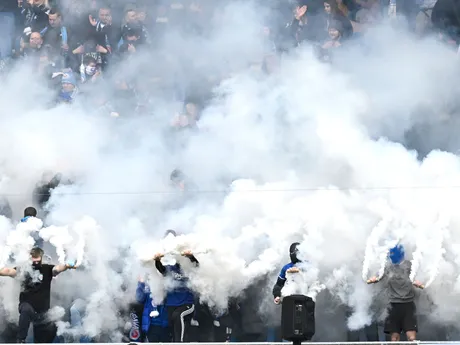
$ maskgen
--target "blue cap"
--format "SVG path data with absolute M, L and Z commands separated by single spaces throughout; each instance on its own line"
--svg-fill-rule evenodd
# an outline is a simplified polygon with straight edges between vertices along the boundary
M 74 74 L 72 73 L 74 72 L 65 72 L 62 77 L 61 83 L 66 83 L 71 84 L 75 86 L 76 86 L 77 82 Z
M 394 247 L 390 249 L 389 253 L 388 257 L 389 256 L 391 262 L 396 265 L 401 263 L 404 260 L 405 256 L 405 252 L 404 247 L 400 244 L 399 244 Z

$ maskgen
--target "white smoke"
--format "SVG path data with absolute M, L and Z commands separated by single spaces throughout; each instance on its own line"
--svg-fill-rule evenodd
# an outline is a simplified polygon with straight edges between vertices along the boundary
M 35 241 L 33 236 L 37 236 L 44 223 L 38 218 L 30 217 L 25 221 L 19 223 L 14 231 L 9 231 L 4 245 L 0 249 L 0 267 L 4 267 L 12 255 L 17 263 L 23 263 L 28 261 L 30 257 L 30 250 L 34 247 Z M 9 222 L 3 222 L 7 224 Z

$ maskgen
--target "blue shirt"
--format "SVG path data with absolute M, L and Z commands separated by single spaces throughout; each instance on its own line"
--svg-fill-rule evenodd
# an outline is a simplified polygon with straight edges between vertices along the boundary
M 138 303 L 144 304 L 144 307 L 142 317 L 142 330 L 147 333 L 151 325 L 159 326 L 164 328 L 168 327 L 168 317 L 167 312 L 164 306 L 160 305 L 154 306 L 151 296 L 150 288 L 144 283 L 138 283 L 138 286 L 136 290 L 136 299 Z M 159 314 L 157 317 L 151 317 L 150 314 L 156 308 Z
M 293 267 L 296 267 L 296 264 L 291 262 L 285 265 L 284 265 L 280 272 L 279 277 L 280 280 L 281 278 L 284 282 L 286 279 L 286 274 L 287 270 Z
M 185 305 L 194 304 L 194 295 L 192 291 L 187 287 L 188 279 L 183 273 L 179 265 L 175 264 L 176 265 L 165 265 L 166 272 L 165 277 L 171 277 L 174 281 L 174 289 L 168 292 L 165 301 L 165 306 L 180 306 Z

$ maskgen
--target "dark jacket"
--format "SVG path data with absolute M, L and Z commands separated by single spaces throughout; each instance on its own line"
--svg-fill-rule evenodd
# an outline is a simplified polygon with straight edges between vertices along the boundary
M 297 248 L 299 244 L 298 242 L 294 242 L 296 243 L 292 243 L 289 249 L 289 253 L 291 261 L 291 262 L 283 266 L 283 268 L 282 268 L 275 284 L 272 292 L 274 297 L 281 297 L 281 291 L 285 284 L 286 280 L 286 273 L 288 269 L 294 267 L 296 264 L 300 262 L 300 261 L 297 256 L 298 250 Z
M 49 21 L 47 11 L 48 13 L 48 9 L 44 6 L 33 6 L 28 4 L 25 0 L 23 6 L 21 13 L 24 23 L 24 27 L 30 27 L 33 32 L 40 32 L 48 25 Z

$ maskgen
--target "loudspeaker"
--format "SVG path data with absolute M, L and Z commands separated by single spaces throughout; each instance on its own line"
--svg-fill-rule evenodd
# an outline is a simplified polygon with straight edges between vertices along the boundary
M 281 322 L 282 332 L 282 338 L 286 340 L 296 342 L 307 341 L 311 339 L 315 332 L 315 302 L 310 297 L 302 295 L 293 295 L 284 297 L 282 304 L 282 318 Z

